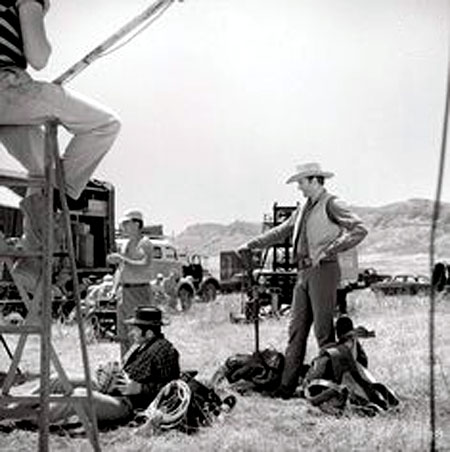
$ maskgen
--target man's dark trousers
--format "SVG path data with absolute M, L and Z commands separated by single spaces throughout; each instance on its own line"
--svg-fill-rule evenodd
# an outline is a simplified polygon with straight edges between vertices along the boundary
M 318 266 L 300 270 L 297 282 L 294 289 L 289 330 L 289 338 L 285 356 L 285 366 L 282 377 L 281 387 L 288 392 L 293 392 L 297 386 L 306 351 L 307 341 L 311 326 L 314 322 L 314 331 L 319 347 L 335 341 L 335 337 L 333 321 L 333 315 L 336 304 L 336 297 L 337 289 L 340 278 L 340 269 L 337 261 L 321 262 Z

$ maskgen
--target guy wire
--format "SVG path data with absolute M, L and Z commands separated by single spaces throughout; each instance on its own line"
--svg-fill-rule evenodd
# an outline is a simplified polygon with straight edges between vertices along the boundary
M 433 208 L 429 249 L 429 256 L 430 274 L 432 274 L 434 268 L 436 231 L 440 210 L 440 204 L 444 174 L 448 128 L 450 101 L 450 57 L 448 54 L 447 59 L 447 79 L 445 105 L 441 143 L 440 150 L 438 175 L 436 191 Z M 431 284 L 429 315 L 429 346 L 430 396 L 429 404 L 430 414 L 430 428 L 431 432 L 430 449 L 433 452 L 436 450 L 436 418 L 435 395 L 435 371 L 434 367 L 435 361 L 435 287 Z

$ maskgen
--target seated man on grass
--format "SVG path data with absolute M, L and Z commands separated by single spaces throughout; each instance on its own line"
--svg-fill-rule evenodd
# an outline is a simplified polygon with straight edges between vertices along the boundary
M 135 316 L 125 321 L 132 326 L 130 333 L 133 337 L 135 344 L 124 358 L 122 365 L 117 364 L 116 378 L 110 378 L 109 372 L 114 366 L 114 362 L 97 370 L 97 379 L 93 383 L 93 401 L 98 423 L 123 423 L 132 419 L 136 411 L 147 408 L 163 386 L 180 377 L 179 353 L 161 332 L 161 327 L 164 323 L 161 310 L 154 307 L 136 307 Z M 37 421 L 38 412 L 35 403 L 30 405 L 16 404 L 5 407 L 0 407 L 0 419 L 15 419 Z M 64 401 L 50 403 L 50 423 L 60 423 L 76 413 L 73 403 Z M 74 389 L 72 396 L 87 396 L 86 384 L 84 379 L 70 379 Z M 59 380 L 51 380 L 51 393 L 65 393 Z M 87 397 L 82 403 L 88 405 Z

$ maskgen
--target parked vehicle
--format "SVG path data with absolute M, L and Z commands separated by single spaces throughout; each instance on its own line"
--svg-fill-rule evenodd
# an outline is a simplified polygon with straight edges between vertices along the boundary
M 428 294 L 430 289 L 430 280 L 427 276 L 421 275 L 399 274 L 387 280 L 372 284 L 371 289 L 374 293 L 388 296 L 395 295 L 409 295 Z
M 354 288 L 360 288 L 358 289 L 370 287 L 372 284 L 388 280 L 393 276 L 386 274 L 379 274 L 375 268 L 371 267 L 363 270 L 359 272 L 356 283 L 354 284 Z
M 200 301 L 207 302 L 214 301 L 220 288 L 220 282 L 207 270 L 203 264 L 202 259 L 199 255 L 192 255 L 188 261 L 188 263 L 182 266 L 182 278 L 179 284 L 179 291 L 184 289 L 189 290 L 186 285 L 191 285 L 194 291 L 192 296 L 197 295 Z
M 88 182 L 87 186 L 80 196 L 80 209 L 70 211 L 70 216 L 77 269 L 77 273 L 82 296 L 84 296 L 84 291 L 90 280 L 101 278 L 112 271 L 106 262 L 106 256 L 115 248 L 114 233 L 114 202 L 115 193 L 114 188 L 110 183 L 93 179 Z M 65 245 L 63 245 L 61 256 L 53 261 L 53 281 L 54 293 L 52 308 L 55 316 L 67 314 L 74 307 L 72 278 L 70 274 L 68 257 L 64 255 Z M 0 217 L 4 228 L 5 236 L 12 242 L 19 243 L 22 232 L 22 214 L 18 205 L 12 206 L 4 206 L 0 199 Z M 16 311 L 23 312 L 25 307 L 17 294 L 17 290 L 8 273 L 4 268 L 0 268 L 2 287 L 0 294 L 0 304 L 5 311 Z

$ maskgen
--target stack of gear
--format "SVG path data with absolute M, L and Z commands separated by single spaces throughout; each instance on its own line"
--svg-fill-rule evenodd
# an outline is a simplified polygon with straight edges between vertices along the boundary
M 374 332 L 369 331 L 363 327 L 353 328 L 353 323 L 347 316 L 343 316 L 338 319 L 336 327 L 338 339 L 337 343 L 322 348 L 319 354 L 313 361 L 303 381 L 303 388 L 306 399 L 313 405 L 326 412 L 341 415 L 347 405 L 355 412 L 370 416 L 374 416 L 381 411 L 398 405 L 399 401 L 391 389 L 381 383 L 376 381 L 367 368 L 368 362 L 367 357 L 357 338 L 366 338 L 375 336 Z
M 229 383 L 233 384 L 234 388 L 242 393 L 247 391 L 264 392 L 270 392 L 278 388 L 280 383 L 284 365 L 284 357 L 282 353 L 272 349 L 267 349 L 251 354 L 237 354 L 233 355 L 227 359 L 224 365 L 220 367 L 213 378 L 215 380 L 226 378 Z
M 229 413 L 236 403 L 236 399 L 233 395 L 221 399 L 215 390 L 203 384 L 193 377 L 193 373 L 184 373 L 181 378 L 173 381 L 164 386 L 150 405 L 144 412 L 147 422 L 141 427 L 141 431 L 146 431 L 155 429 L 163 431 L 172 429 L 176 429 L 189 434 L 197 432 L 200 427 L 204 427 L 211 426 L 216 419 L 223 413 Z

